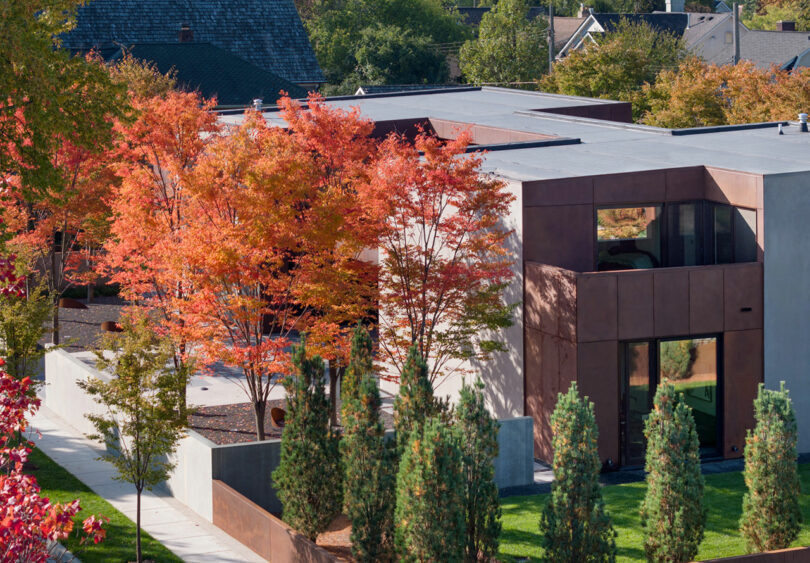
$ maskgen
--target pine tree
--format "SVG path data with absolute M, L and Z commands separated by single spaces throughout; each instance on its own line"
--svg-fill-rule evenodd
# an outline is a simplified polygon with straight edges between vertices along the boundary
M 647 492 L 642 505 L 641 516 L 645 537 L 645 549 L 648 560 L 675 563 L 691 561 L 697 556 L 698 547 L 703 538 L 706 519 L 706 512 L 703 506 L 704 481 L 700 471 L 699 442 L 694 419 L 690 409 L 671 384 L 664 380 L 658 387 L 654 401 L 654 407 L 645 425 L 646 451 Z
M 396 492 L 395 535 L 397 550 L 403 562 L 430 562 L 439 561 L 449 563 L 461 562 L 464 557 L 464 533 L 465 529 L 463 504 L 464 488 L 460 443 L 460 437 L 455 429 L 444 424 L 437 418 L 430 418 L 410 433 L 399 467 Z
M 397 439 L 401 451 L 408 442 L 410 433 L 415 430 L 428 418 L 434 415 L 436 411 L 436 405 L 433 395 L 433 389 L 428 376 L 428 368 L 426 363 L 419 353 L 416 346 L 412 346 L 409 350 L 405 365 L 401 376 L 399 393 L 394 402 L 394 421 Z
M 765 389 L 760 383 L 758 396 L 754 402 L 755 416 L 757 423 L 755 429 L 747 432 L 745 454 L 745 480 L 748 490 L 743 499 L 743 513 L 740 523 L 740 529 L 749 551 L 767 551 L 787 548 L 797 538 L 802 520 L 799 500 L 801 492 L 797 462 L 797 424 L 789 395 L 782 382 L 778 391 Z
M 330 411 L 323 380 L 324 366 L 320 357 L 306 358 L 306 343 L 303 339 L 301 345 L 293 347 L 292 360 L 298 374 L 287 378 L 285 384 L 287 396 L 285 426 L 282 434 L 281 461 L 272 478 L 283 507 L 282 514 L 284 521 L 303 534 L 313 540 L 323 531 L 340 512 L 343 498 L 342 485 L 342 471 L 339 448 L 339 438 L 330 428 Z
M 341 444 L 345 474 L 345 490 L 344 503 L 347 515 L 352 525 L 351 539 L 353 556 L 359 562 L 372 562 L 389 558 L 392 550 L 393 534 L 394 489 L 396 474 L 395 452 L 385 441 L 385 430 L 380 418 L 381 401 L 377 382 L 373 376 L 371 357 L 371 340 L 366 329 L 358 325 L 353 342 L 351 362 L 346 373 L 351 373 L 354 380 L 352 393 L 344 397 L 343 410 L 344 433 Z
M 363 376 L 373 373 L 373 346 L 371 336 L 366 328 L 360 322 L 356 328 L 352 340 L 349 363 L 343 376 L 341 384 L 341 396 L 344 403 L 353 396 L 358 385 Z
M 551 418 L 554 451 L 553 468 L 555 479 L 552 485 L 551 497 L 541 517 L 540 527 L 544 534 L 545 560 L 553 562 L 613 562 L 616 557 L 615 533 L 610 517 L 606 512 L 599 484 L 600 462 L 597 449 L 598 430 L 596 424 L 593 405 L 587 398 L 581 399 L 574 381 L 566 394 L 559 393 L 557 404 Z
M 463 385 L 460 394 L 459 403 L 455 411 L 455 424 L 460 435 L 464 437 L 461 444 L 462 452 L 462 467 L 465 489 L 463 498 L 466 526 L 465 557 L 467 561 L 489 560 L 497 554 L 501 524 L 500 520 L 501 512 L 498 496 L 498 489 L 494 481 L 494 460 L 498 454 L 498 424 L 486 408 L 483 391 L 484 386 L 479 378 L 473 386 Z

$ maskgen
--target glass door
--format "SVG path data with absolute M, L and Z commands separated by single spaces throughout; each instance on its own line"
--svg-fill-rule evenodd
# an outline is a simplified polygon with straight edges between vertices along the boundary
M 628 342 L 624 348 L 624 361 L 622 393 L 622 406 L 621 429 L 623 448 L 623 465 L 638 465 L 644 463 L 645 446 L 644 425 L 652 406 L 652 401 L 655 385 L 654 372 L 651 368 L 651 359 L 650 348 L 655 344 L 650 342 Z

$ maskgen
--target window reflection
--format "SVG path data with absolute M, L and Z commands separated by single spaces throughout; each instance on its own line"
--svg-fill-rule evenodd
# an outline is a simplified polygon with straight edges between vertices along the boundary
M 650 207 L 616 208 L 597 209 L 597 216 L 598 270 L 614 270 L 655 268 L 661 265 L 660 215 L 661 211 L 660 205 Z

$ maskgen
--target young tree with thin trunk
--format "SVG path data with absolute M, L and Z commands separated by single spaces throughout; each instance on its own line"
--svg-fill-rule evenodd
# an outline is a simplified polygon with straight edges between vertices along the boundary
M 555 479 L 552 485 L 551 497 L 542 514 L 540 528 L 544 535 L 542 543 L 545 550 L 545 560 L 551 562 L 570 563 L 587 562 L 591 563 L 614 562 L 616 558 L 615 532 L 610 518 L 606 511 L 599 483 L 600 463 L 597 448 L 598 433 L 593 404 L 586 398 L 580 398 L 575 381 L 566 394 L 560 393 L 551 420 L 554 453 L 553 466 Z
M 387 376 L 396 382 L 401 376 L 409 349 L 413 345 L 430 366 L 429 379 L 436 388 L 449 376 L 463 372 L 464 361 L 488 359 L 492 352 L 504 350 L 504 344 L 494 334 L 511 325 L 514 306 L 503 302 L 504 289 L 513 277 L 513 256 L 507 248 L 507 240 L 512 232 L 501 225 L 514 198 L 502 183 L 482 174 L 480 155 L 464 155 L 470 140 L 465 134 L 448 143 L 423 133 L 412 144 L 392 136 L 382 144 L 372 184 L 382 207 L 383 227 L 380 245 L 380 351 L 389 369 Z
M 344 430 L 341 446 L 345 474 L 344 485 L 344 506 L 352 526 L 351 538 L 353 555 L 357 561 L 372 563 L 392 556 L 393 533 L 394 489 L 396 474 L 395 451 L 385 439 L 385 430 L 380 417 L 381 403 L 378 384 L 373 371 L 370 336 L 363 325 L 358 325 L 353 339 L 352 356 L 345 381 L 351 381 L 351 387 L 343 396 L 342 418 Z
M 339 436 L 334 433 L 329 424 L 329 408 L 323 384 L 324 366 L 320 357 L 306 358 L 306 340 L 293 348 L 292 360 L 297 372 L 285 380 L 287 395 L 285 426 L 282 435 L 280 466 L 272 473 L 272 479 L 283 507 L 282 514 L 284 521 L 313 541 L 323 532 L 340 512 L 343 500 L 342 472 L 339 445 Z
M 641 510 L 641 518 L 645 539 L 644 545 L 648 560 L 682 563 L 694 560 L 703 537 L 706 520 L 706 511 L 703 505 L 704 482 L 700 467 L 699 440 L 691 409 L 669 381 L 663 380 L 658 386 L 654 400 L 654 407 L 645 424 L 647 489 Z
M 171 360 L 172 344 L 156 334 L 154 325 L 147 316 L 133 312 L 123 317 L 123 333 L 106 335 L 103 341 L 103 348 L 96 351 L 97 365 L 100 370 L 110 370 L 112 377 L 108 382 L 94 377 L 80 384 L 84 390 L 106 408 L 106 415 L 86 415 L 98 432 L 90 438 L 103 442 L 108 451 L 101 456 L 118 470 L 118 479 L 134 485 L 136 492 L 136 555 L 138 563 L 142 563 L 141 538 L 141 499 L 144 489 L 149 490 L 167 479 L 174 464 L 165 459 L 175 451 L 186 421 L 177 415 L 182 412 L 173 370 L 167 367 Z
M 465 558 L 467 562 L 489 561 L 497 554 L 501 529 L 501 513 L 498 488 L 494 480 L 494 461 L 498 454 L 498 435 L 499 425 L 486 408 L 482 381 L 478 378 L 472 386 L 464 384 L 461 390 L 459 402 L 454 411 L 455 427 L 463 439 L 461 443 L 462 457 L 462 474 L 465 487 L 463 500 L 466 526 L 465 543 Z
M 428 418 L 421 426 L 410 434 L 400 461 L 397 479 L 395 520 L 396 525 L 395 536 L 397 549 L 402 561 L 425 562 L 439 561 L 451 563 L 464 561 L 465 551 L 464 482 L 462 470 L 461 437 L 454 428 L 445 424 L 439 418 Z
M 797 538 L 801 528 L 802 516 L 799 502 L 801 490 L 797 461 L 797 424 L 789 395 L 782 381 L 779 390 L 768 390 L 760 383 L 758 395 L 754 403 L 756 426 L 747 432 L 745 454 L 745 480 L 748 490 L 743 499 L 743 514 L 740 521 L 740 529 L 749 552 L 778 550 L 788 548 Z

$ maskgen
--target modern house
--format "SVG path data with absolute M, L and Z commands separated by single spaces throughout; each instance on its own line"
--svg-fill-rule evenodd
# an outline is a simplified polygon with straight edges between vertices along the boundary
M 488 406 L 497 417 L 533 416 L 535 457 L 551 460 L 550 418 L 558 394 L 574 382 L 594 401 L 599 430 L 599 453 L 606 467 L 638 465 L 643 455 L 642 426 L 658 383 L 666 377 L 679 387 L 696 416 L 703 454 L 708 458 L 741 457 L 746 431 L 753 423 L 752 401 L 760 381 L 773 388 L 783 379 L 792 393 L 800 429 L 800 451 L 810 451 L 810 390 L 805 380 L 810 370 L 810 254 L 806 251 L 810 210 L 810 133 L 802 133 L 798 124 L 768 124 L 672 130 L 630 124 L 630 107 L 625 103 L 494 88 L 467 88 L 335 98 L 327 102 L 342 108 L 356 107 L 376 124 L 376 135 L 411 131 L 418 125 L 445 139 L 467 129 L 484 155 L 485 170 L 504 180 L 516 198 L 504 223 L 514 231 L 509 243 L 515 257 L 515 280 L 508 292 L 509 300 L 522 303 L 513 326 L 502 333 L 509 350 L 484 363 L 470 366 L 486 381 Z M 453 380 L 436 389 L 438 394 L 455 394 L 461 381 Z M 264 113 L 269 122 L 283 125 L 275 109 Z M 222 114 L 222 122 L 237 123 L 242 114 Z
M 109 56 L 123 48 L 137 50 L 141 57 L 156 62 L 161 70 L 168 65 L 176 67 L 181 84 L 200 88 L 205 93 L 215 86 L 217 94 L 243 105 L 251 100 L 242 100 L 243 91 L 253 92 L 252 97 L 261 97 L 265 88 L 277 82 L 280 86 L 295 85 L 298 93 L 316 88 L 325 81 L 295 6 L 292 0 L 196 0 L 192 2 L 181 0 L 95 0 L 77 8 L 76 27 L 61 37 L 63 47 L 78 53 L 95 49 Z M 276 91 L 266 93 L 266 100 L 275 100 Z

